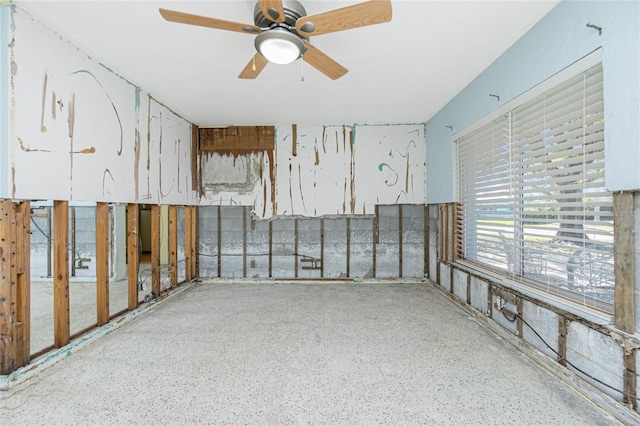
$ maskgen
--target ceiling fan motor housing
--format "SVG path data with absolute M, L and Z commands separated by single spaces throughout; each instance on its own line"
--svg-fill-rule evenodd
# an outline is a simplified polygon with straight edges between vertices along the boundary
M 299 2 L 295 0 L 284 0 L 282 3 L 285 15 L 285 19 L 283 23 L 283 27 L 292 27 L 288 29 L 298 35 L 295 29 L 295 24 L 298 19 L 307 15 L 307 13 L 303 5 Z M 259 3 L 256 3 L 254 10 L 254 21 L 255 25 L 263 29 L 279 25 L 264 15 Z M 275 17 L 277 17 L 277 11 L 273 10 Z

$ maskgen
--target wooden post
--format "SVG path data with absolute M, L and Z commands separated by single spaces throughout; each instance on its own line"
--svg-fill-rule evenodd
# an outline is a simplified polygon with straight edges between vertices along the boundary
M 128 204 L 127 209 L 127 248 L 128 270 L 128 310 L 135 310 L 138 306 L 138 289 L 139 251 L 139 204 Z
M 615 276 L 614 299 L 614 320 L 616 328 L 631 334 L 635 333 L 634 272 L 635 266 L 633 237 L 634 233 L 633 212 L 633 192 L 614 192 L 613 197 L 614 237 L 614 270 Z
M 151 270 L 152 292 L 154 298 L 159 296 L 161 292 L 160 274 L 161 240 L 160 241 L 161 233 L 161 206 L 156 204 L 151 206 Z
M 171 287 L 176 287 L 178 283 L 178 211 L 178 206 L 174 205 L 169 205 L 169 253 L 170 277 Z
M 193 217 L 193 211 L 191 206 L 185 206 L 185 277 L 186 281 L 192 280 L 193 276 L 191 257 L 193 238 L 193 229 L 192 225 Z
M 96 264 L 97 306 L 97 326 L 105 325 L 109 320 L 109 204 L 104 202 L 98 202 L 96 205 Z
M 68 201 L 54 201 L 53 218 L 54 216 L 54 275 L 53 279 L 54 313 L 54 347 L 59 348 L 69 343 L 70 337 L 69 291 L 69 210 Z
M 198 230 L 199 225 L 198 218 L 199 218 L 198 211 L 198 206 L 192 206 L 193 211 L 191 223 L 192 231 L 191 258 L 192 278 L 195 278 L 199 276 L 199 268 L 198 247 L 199 243 Z
M 30 203 L 26 201 L 16 205 L 16 240 L 17 248 L 16 252 L 17 260 L 17 269 L 16 273 L 17 287 L 17 324 L 21 326 L 17 334 L 17 342 L 19 349 L 19 355 L 16 361 L 16 366 L 20 367 L 28 364 L 30 360 L 30 253 Z
M 11 235 L 15 228 L 15 207 L 11 201 L 3 199 L 0 203 L 0 374 L 7 375 L 17 368 L 15 360 L 15 329 L 14 322 L 16 315 L 16 303 L 17 293 L 15 275 L 15 265 L 12 264 L 13 253 L 15 252 L 15 245 Z

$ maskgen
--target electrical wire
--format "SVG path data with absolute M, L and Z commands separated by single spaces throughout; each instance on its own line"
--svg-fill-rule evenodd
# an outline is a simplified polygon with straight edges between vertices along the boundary
M 546 347 L 559 357 L 557 358 L 563 359 L 567 364 L 578 372 L 590 379 L 606 387 L 623 395 L 636 400 L 640 400 L 640 398 L 623 390 L 617 389 L 617 388 L 606 383 L 581 369 L 567 359 L 562 357 L 552 346 L 548 344 L 544 338 L 521 316 L 517 313 L 513 313 L 513 318 L 510 318 L 503 310 L 503 308 L 498 308 L 505 318 L 510 322 L 514 322 L 519 319 L 544 343 Z

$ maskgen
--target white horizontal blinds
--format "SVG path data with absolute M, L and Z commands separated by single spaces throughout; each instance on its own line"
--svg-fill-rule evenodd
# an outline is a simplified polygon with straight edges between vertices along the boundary
M 512 215 L 511 208 L 512 190 L 511 186 L 512 164 L 509 143 L 509 116 L 502 116 L 458 141 L 459 153 L 459 189 L 461 197 L 461 219 L 463 231 L 458 245 L 461 258 L 486 264 L 496 268 L 507 270 L 512 258 L 502 248 L 505 236 L 513 235 Z
M 601 65 L 597 65 L 532 100 L 512 110 L 504 117 L 459 139 L 459 166 L 464 240 L 461 244 L 461 257 L 509 272 L 513 279 L 525 279 L 543 283 L 549 288 L 558 288 L 609 303 L 613 303 L 613 236 L 612 195 L 604 188 L 604 121 L 602 71 Z M 469 247 L 474 241 L 477 247 Z

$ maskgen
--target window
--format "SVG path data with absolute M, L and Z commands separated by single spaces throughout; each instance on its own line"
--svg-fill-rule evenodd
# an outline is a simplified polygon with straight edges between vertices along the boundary
M 553 78 L 553 87 L 536 88 L 537 95 L 526 94 L 511 103 L 490 121 L 457 134 L 459 200 L 461 205 L 457 258 L 500 273 L 519 282 L 531 284 L 551 292 L 579 298 L 582 303 L 610 310 L 612 305 L 614 284 L 612 195 L 604 187 L 604 117 L 602 67 L 600 63 L 579 72 L 559 83 L 557 78 Z

